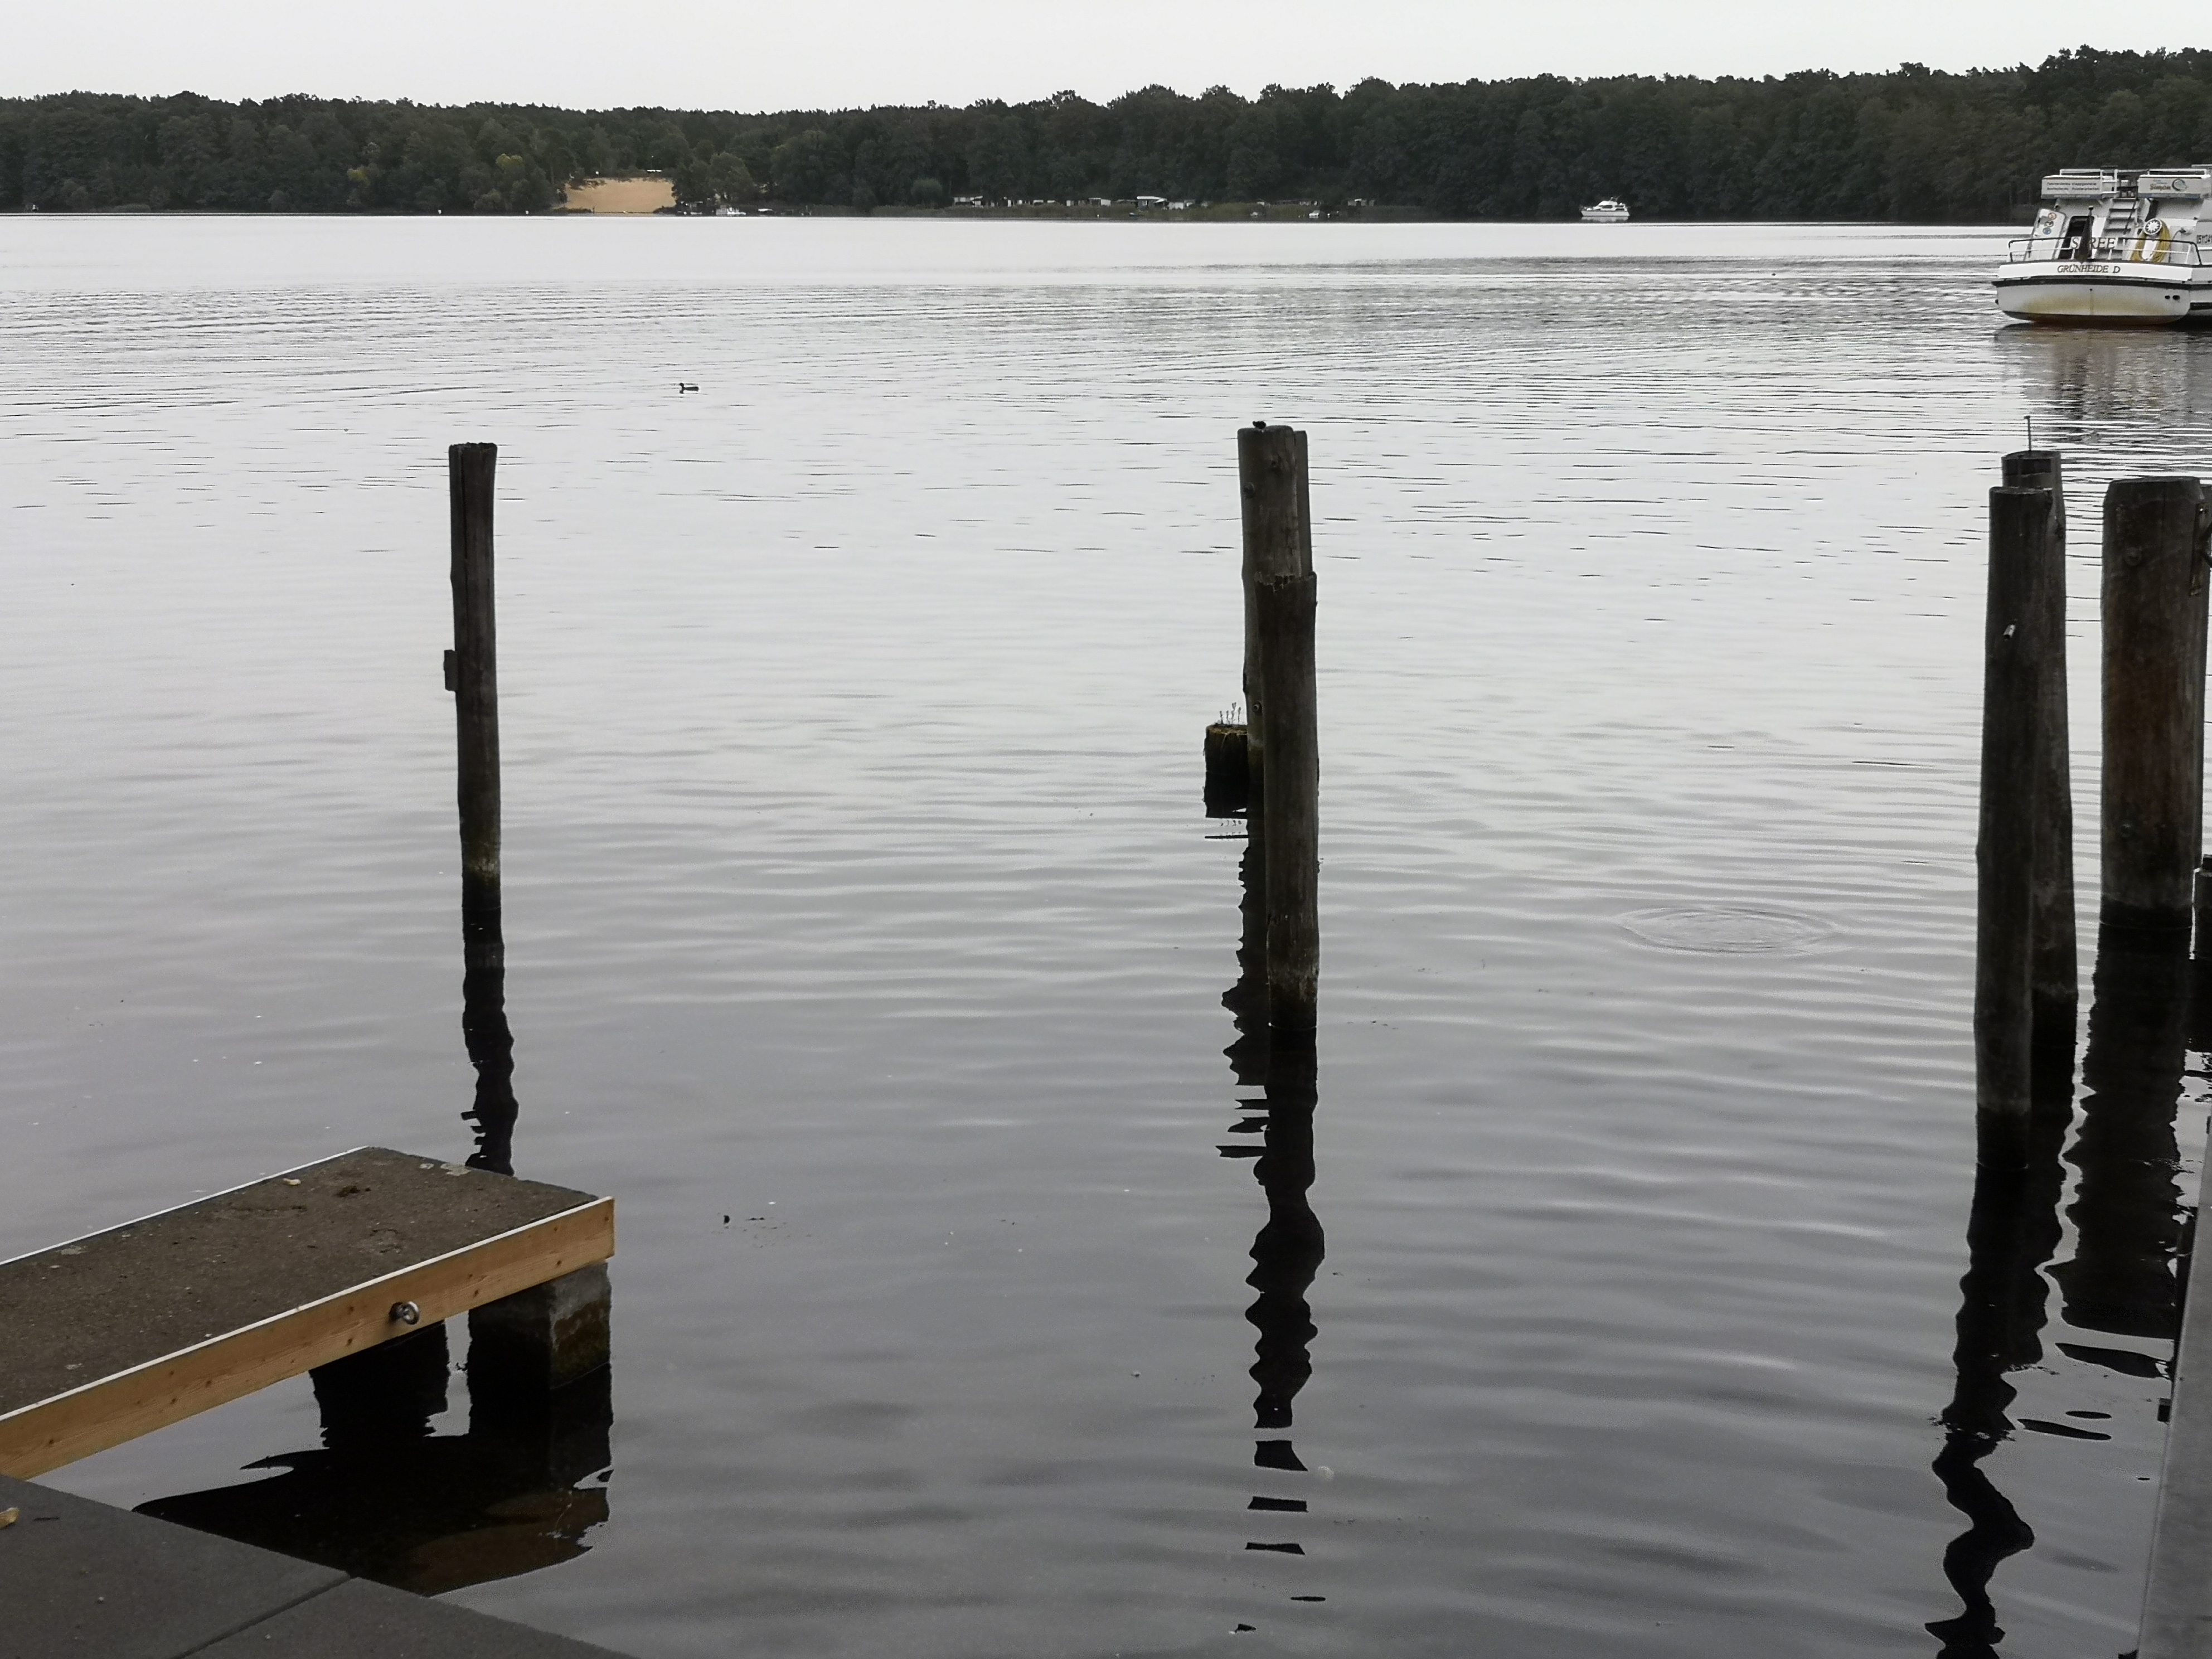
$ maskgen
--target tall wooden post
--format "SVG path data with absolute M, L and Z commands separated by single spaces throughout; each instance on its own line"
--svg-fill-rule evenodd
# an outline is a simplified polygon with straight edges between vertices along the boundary
M 1247 706 L 1247 773 L 1251 801 L 1256 804 L 1262 800 L 1265 745 L 1264 690 L 1256 584 L 1269 578 L 1311 573 L 1311 534 L 1307 522 L 1306 451 L 1304 433 L 1261 422 L 1237 432 L 1243 535 L 1242 573 L 1245 610 L 1245 642 L 1243 686 Z
M 455 444 L 449 450 L 454 649 L 447 653 L 446 683 L 457 699 L 458 791 L 465 923 L 497 920 L 500 912 L 501 797 L 494 574 L 493 508 L 496 445 Z
M 2009 453 L 2002 459 L 2002 482 L 2009 487 L 2048 489 L 2051 497 L 2050 533 L 2031 539 L 2021 550 L 2031 562 L 2023 622 L 2034 637 L 2039 671 L 2035 730 L 2037 806 L 2033 855 L 2033 994 L 2036 1049 L 2045 1057 L 2063 1054 L 2070 1064 L 2078 1022 L 2079 958 L 2075 883 L 2066 636 L 2066 514 L 2060 453 L 2031 450 Z
M 2011 1166 L 2026 1155 L 2026 1126 L 2031 1105 L 2034 1020 L 2033 981 L 2037 855 L 2043 812 L 2039 729 L 2044 679 L 2052 642 L 2038 621 L 2039 588 L 2054 528 L 2054 501 L 2049 489 L 2002 487 L 1991 490 L 1978 866 L 1978 931 L 1974 1021 L 1978 1139 L 1984 1163 Z
M 1292 1040 L 1310 1036 L 1316 1025 L 1318 967 L 1318 754 L 1314 657 L 1315 604 L 1306 434 L 1256 422 L 1238 433 L 1246 627 L 1245 679 L 1253 835 L 1262 860 L 1267 919 L 1267 975 L 1271 1030 Z M 1268 757 L 1281 763 L 1271 775 Z
M 2108 925 L 2140 931 L 2185 934 L 2191 921 L 2193 878 L 2202 850 L 2202 793 L 2208 585 L 2204 540 L 2211 522 L 2203 490 L 2192 477 L 2118 480 L 2109 487 L 2105 501 L 2102 586 L 2103 635 L 2102 918 Z

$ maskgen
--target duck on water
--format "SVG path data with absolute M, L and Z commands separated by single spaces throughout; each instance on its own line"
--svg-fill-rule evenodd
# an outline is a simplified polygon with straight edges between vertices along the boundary
M 2045 203 L 2028 236 L 2008 242 L 2007 260 L 1993 278 L 1996 305 L 2009 317 L 2040 323 L 2160 325 L 2212 319 L 2212 266 L 2204 263 L 2200 234 L 2212 234 L 2212 216 L 2204 211 L 2212 190 L 2212 164 L 2151 170 L 2070 168 L 2043 179 Z

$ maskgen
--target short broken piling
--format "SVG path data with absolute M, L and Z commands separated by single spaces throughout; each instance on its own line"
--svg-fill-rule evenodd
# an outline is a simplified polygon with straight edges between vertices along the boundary
M 1216 818 L 1233 817 L 1249 812 L 1253 805 L 1249 764 L 1248 727 L 1224 718 L 1206 726 L 1204 745 L 1205 777 L 1204 803 L 1206 817 Z
M 2105 501 L 2102 586 L 2103 641 L 2102 918 L 2110 926 L 2148 933 L 2185 934 L 2191 926 L 2194 878 L 2201 854 L 2207 599 L 2206 533 L 2212 522 L 2203 489 L 2193 477 L 2124 479 L 2111 484 Z

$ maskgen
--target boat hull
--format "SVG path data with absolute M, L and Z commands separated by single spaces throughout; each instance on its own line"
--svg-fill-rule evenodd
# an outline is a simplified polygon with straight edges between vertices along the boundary
M 2168 325 L 2189 320 L 2193 313 L 2212 317 L 2212 289 L 2194 280 L 2199 272 L 2191 268 L 2161 269 L 2126 263 L 2053 262 L 2007 266 L 1994 280 L 1996 305 L 2009 317 L 2038 323 L 2146 326 Z

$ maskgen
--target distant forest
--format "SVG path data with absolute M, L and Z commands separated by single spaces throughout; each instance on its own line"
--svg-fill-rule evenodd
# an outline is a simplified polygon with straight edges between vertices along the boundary
M 752 114 L 643 108 L 587 112 L 491 103 L 449 107 L 295 96 L 232 104 L 188 94 L 155 99 L 80 93 L 0 101 L 0 210 L 185 209 L 285 212 L 533 212 L 554 207 L 569 179 L 650 169 L 667 173 L 682 204 L 936 207 L 961 196 L 999 199 L 1162 197 L 1199 201 L 1364 201 L 1455 218 L 1557 219 L 1602 196 L 1621 196 L 1646 217 L 1978 222 L 2018 217 L 2045 173 L 2067 165 L 2158 166 L 2212 160 L 2212 52 L 2109 52 L 2082 47 L 2028 66 L 1950 75 L 1909 64 L 1884 75 L 1806 72 L 1770 79 L 1540 78 L 1449 84 L 1266 89 L 1251 100 L 1220 88 L 1194 97 L 1153 86 L 1099 105 L 1067 92 L 1038 102 Z

